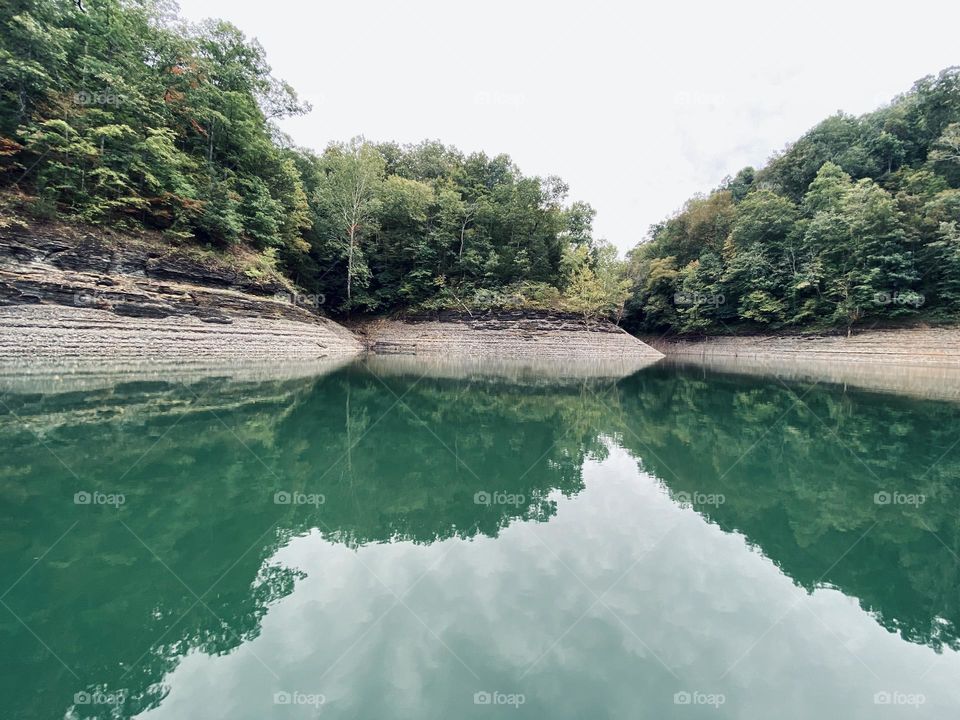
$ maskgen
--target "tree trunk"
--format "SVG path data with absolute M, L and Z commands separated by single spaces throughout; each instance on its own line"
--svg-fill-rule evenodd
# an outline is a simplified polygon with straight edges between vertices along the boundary
M 355 225 L 352 225 L 349 230 L 349 242 L 348 261 L 347 284 L 347 297 L 349 302 L 351 298 L 352 275 L 353 263 L 353 259 L 355 239 Z

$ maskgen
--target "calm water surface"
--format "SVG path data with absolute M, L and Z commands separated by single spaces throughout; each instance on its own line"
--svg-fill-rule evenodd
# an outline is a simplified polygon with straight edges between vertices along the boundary
M 948 718 L 960 713 L 960 417 L 958 405 L 827 385 L 658 364 L 617 380 L 439 376 L 381 360 L 376 365 L 360 362 L 320 376 L 255 382 L 209 377 L 180 382 L 132 379 L 42 392 L 28 386 L 7 388 L 0 408 L 0 718 L 270 718 Z

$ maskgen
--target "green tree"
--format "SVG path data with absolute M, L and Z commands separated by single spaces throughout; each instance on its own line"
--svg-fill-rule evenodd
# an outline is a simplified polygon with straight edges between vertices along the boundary
M 346 260 L 346 309 L 354 306 L 352 289 L 355 277 L 363 288 L 369 283 L 370 271 L 360 243 L 376 233 L 378 214 L 382 206 L 381 196 L 384 177 L 384 160 L 375 147 L 358 138 L 347 144 L 331 146 L 324 155 L 324 175 L 317 192 L 317 203 L 327 217 L 331 233 L 330 241 L 342 247 Z

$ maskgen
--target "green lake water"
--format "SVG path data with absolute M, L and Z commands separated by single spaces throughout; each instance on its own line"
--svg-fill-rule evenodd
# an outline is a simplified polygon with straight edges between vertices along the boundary
M 952 718 L 960 708 L 960 405 L 820 383 L 657 364 L 620 378 L 554 379 L 531 373 L 501 378 L 438 372 L 383 360 L 374 366 L 362 360 L 321 375 L 241 382 L 214 375 L 177 381 L 130 377 L 82 386 L 10 386 L 0 399 L 0 718 L 284 719 L 289 718 Z

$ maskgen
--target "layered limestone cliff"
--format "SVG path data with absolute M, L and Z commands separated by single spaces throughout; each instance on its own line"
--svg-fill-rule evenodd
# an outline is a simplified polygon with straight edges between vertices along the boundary
M 730 357 L 764 359 L 778 359 L 797 358 L 808 360 L 921 365 L 960 368 L 960 328 L 934 328 L 930 327 L 858 331 L 849 337 L 842 335 L 724 336 L 701 339 L 647 338 L 648 343 L 670 357 Z
M 106 239 L 56 226 L 0 230 L 0 364 L 48 358 L 146 361 L 167 359 L 189 362 L 204 358 L 314 358 L 355 354 L 363 350 L 351 332 L 298 301 L 296 294 L 278 280 L 257 280 L 216 259 L 186 257 L 143 238 Z
M 200 251 L 188 244 L 176 249 L 166 240 L 148 235 L 126 235 L 53 224 L 0 228 L 0 376 L 43 360 L 80 366 L 85 373 L 98 363 L 129 364 L 301 361 L 350 356 L 361 353 L 484 358 L 526 358 L 564 363 L 607 360 L 654 361 L 663 355 L 607 321 L 588 321 L 574 314 L 542 311 L 490 312 L 482 314 L 452 313 L 401 320 L 365 320 L 348 328 L 319 314 L 315 303 L 304 302 L 278 274 L 249 270 L 251 257 L 237 258 Z
M 442 313 L 436 316 L 393 320 L 379 319 L 360 323 L 355 329 L 369 351 L 376 354 L 479 356 L 506 358 L 533 357 L 542 359 L 613 358 L 639 358 L 658 359 L 664 355 L 607 321 L 588 321 L 575 314 L 544 311 L 509 311 L 469 315 L 465 313 Z

